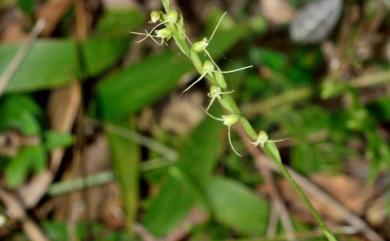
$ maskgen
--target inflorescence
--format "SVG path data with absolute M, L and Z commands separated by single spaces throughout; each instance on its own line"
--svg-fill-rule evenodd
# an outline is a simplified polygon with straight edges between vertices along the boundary
M 241 157 L 241 155 L 233 146 L 231 138 L 231 127 L 240 121 L 241 115 L 240 113 L 232 113 L 228 115 L 223 115 L 219 118 L 212 115 L 208 112 L 211 107 L 216 100 L 220 102 L 225 107 L 232 112 L 231 110 L 236 108 L 229 106 L 232 104 L 222 98 L 226 95 L 232 94 L 234 91 L 227 90 L 227 85 L 223 74 L 228 74 L 254 67 L 252 65 L 232 70 L 222 71 L 216 63 L 207 48 L 214 37 L 226 13 L 222 15 L 209 38 L 205 37 L 199 41 L 192 43 L 184 31 L 183 18 L 176 10 L 171 10 L 167 13 L 163 13 L 162 11 L 151 11 L 149 23 L 156 25 L 149 31 L 145 31 L 144 33 L 136 32 L 130 32 L 134 34 L 143 36 L 143 38 L 135 42 L 138 43 L 142 42 L 149 38 L 159 45 L 167 44 L 167 42 L 173 38 L 180 41 L 179 47 L 184 54 L 191 58 L 192 61 L 200 75 L 198 78 L 182 91 L 181 96 L 206 77 L 211 83 L 210 89 L 208 95 L 210 101 L 205 111 L 212 118 L 222 122 L 228 129 L 228 135 L 229 143 L 234 153 Z M 258 140 L 262 140 L 260 134 L 252 144 L 258 145 L 261 144 Z M 198 56 L 204 54 L 206 59 L 202 62 L 201 57 Z M 265 133 L 264 131 L 259 133 Z

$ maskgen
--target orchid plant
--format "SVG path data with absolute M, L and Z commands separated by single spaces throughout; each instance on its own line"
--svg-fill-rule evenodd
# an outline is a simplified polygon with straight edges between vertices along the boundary
M 329 241 L 335 241 L 337 240 L 318 212 L 309 200 L 300 186 L 298 185 L 282 162 L 280 155 L 275 143 L 285 140 L 271 140 L 264 130 L 256 132 L 248 120 L 242 115 L 238 106 L 232 97 L 233 90 L 229 90 L 223 74 L 233 73 L 253 67 L 248 66 L 233 70 L 223 71 L 221 69 L 213 59 L 210 53 L 207 49 L 224 17 L 226 12 L 221 18 L 209 38 L 205 37 L 196 42 L 192 43 L 186 34 L 183 16 L 176 10 L 172 9 L 168 0 L 162 0 L 165 11 L 152 11 L 150 15 L 150 23 L 156 24 L 149 32 L 145 31 L 144 33 L 132 32 L 134 34 L 144 36 L 137 42 L 141 42 L 149 38 L 159 45 L 163 45 L 172 39 L 183 54 L 190 59 L 200 76 L 183 91 L 182 94 L 186 92 L 199 82 L 205 79 L 208 81 L 210 87 L 208 95 L 210 101 L 205 111 L 212 118 L 222 122 L 228 128 L 228 135 L 229 143 L 234 153 L 241 157 L 241 155 L 232 144 L 231 135 L 232 126 L 241 125 L 253 145 L 262 149 L 274 162 L 282 174 L 298 194 L 306 206 L 318 223 L 324 234 Z M 215 117 L 208 112 L 210 108 L 215 102 L 219 102 L 226 114 L 219 117 Z M 203 55 L 207 59 L 203 60 Z

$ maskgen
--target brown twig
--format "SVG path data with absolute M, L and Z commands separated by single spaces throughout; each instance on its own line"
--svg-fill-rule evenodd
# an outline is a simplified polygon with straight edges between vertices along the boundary
M 288 170 L 293 177 L 296 181 L 307 193 L 311 194 L 316 197 L 321 201 L 328 204 L 332 211 L 338 213 L 345 221 L 345 222 L 354 227 L 361 232 L 371 241 L 384 241 L 384 239 L 372 229 L 368 225 L 365 221 L 346 208 L 327 193 L 318 187 L 310 181 L 287 166 Z M 263 165 L 268 167 L 271 170 L 275 172 L 280 172 L 273 162 L 273 161 L 263 155 L 255 146 L 251 144 L 249 139 L 243 132 L 239 131 L 238 133 L 244 142 L 248 152 L 257 157 L 259 156 L 264 158 L 256 158 L 256 161 L 262 162 Z
M 271 211 L 270 209 L 269 220 L 266 235 L 267 238 L 274 238 L 276 234 L 278 221 L 279 217 L 279 213 L 277 212 L 276 207 L 275 205 L 271 205 Z
M 142 224 L 137 223 L 133 225 L 133 229 L 136 234 L 144 241 L 157 241 L 159 240 L 145 228 Z
M 14 75 L 29 52 L 33 44 L 37 38 L 41 33 L 42 32 L 46 25 L 46 21 L 43 19 L 39 19 L 35 24 L 27 39 L 12 60 L 4 71 L 0 78 L 0 96 L 3 94 L 7 86 L 7 85 Z
M 7 215 L 11 218 L 22 222 L 22 226 L 24 231 L 31 241 L 47 241 L 49 240 L 44 234 L 36 223 L 32 219 L 28 217 L 25 211 L 22 203 L 13 195 L 9 193 L 2 189 L 0 189 L 0 199 L 6 207 L 7 211 Z

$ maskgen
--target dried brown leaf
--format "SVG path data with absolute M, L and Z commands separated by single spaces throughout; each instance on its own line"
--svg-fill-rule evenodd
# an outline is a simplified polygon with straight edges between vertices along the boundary
M 203 95 L 199 92 L 194 91 L 185 93 L 180 99 L 177 95 L 171 97 L 170 102 L 165 107 L 162 112 L 161 125 L 163 128 L 174 133 L 181 135 L 188 133 L 192 128 L 199 124 L 202 119 L 205 115 L 203 109 L 202 111 Z

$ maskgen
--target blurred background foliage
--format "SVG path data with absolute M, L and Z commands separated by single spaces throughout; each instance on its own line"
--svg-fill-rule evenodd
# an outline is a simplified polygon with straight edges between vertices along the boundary
M 289 240 L 283 225 L 273 224 L 275 204 L 270 196 L 269 184 L 278 191 L 292 219 L 295 233 L 300 240 L 323 240 L 298 198 L 277 174 L 272 185 L 267 182 L 238 135 L 234 135 L 234 145 L 245 155 L 241 158 L 230 151 L 225 129 L 217 122 L 207 117 L 202 109 L 208 102 L 205 83 L 201 83 L 180 98 L 179 93 L 196 77 L 191 63 L 172 46 L 157 46 L 151 39 L 136 44 L 140 37 L 128 33 L 151 28 L 147 17 L 151 10 L 162 8 L 159 0 L 0 0 L 0 70 L 1 76 L 0 101 L 0 201 L 0 240 L 149 240 Z M 254 64 L 251 69 L 227 75 L 227 80 L 235 98 L 257 129 L 266 130 L 273 139 L 288 139 L 278 143 L 284 162 L 327 192 L 346 208 L 366 222 L 384 240 L 390 239 L 388 194 L 390 159 L 390 81 L 389 2 L 385 0 L 348 0 L 338 9 L 326 9 L 326 0 L 228 0 L 194 1 L 179 0 L 170 2 L 183 12 L 190 40 L 194 41 L 210 35 L 223 13 L 228 12 L 208 48 L 214 58 L 226 70 Z M 321 205 L 314 195 L 311 200 L 343 240 L 365 240 L 355 227 L 343 228 L 349 218 L 335 214 L 331 203 Z M 304 20 L 302 28 L 313 23 L 316 30 L 328 33 L 321 40 L 308 43 L 314 30 L 299 40 L 290 40 L 291 26 L 298 17 Z M 27 40 L 33 42 L 14 74 L 8 80 L 4 73 Z M 38 20 L 44 20 L 46 24 L 36 39 L 29 35 Z M 323 23 L 333 11 L 341 11 L 333 27 Z M 304 11 L 306 4 L 312 4 L 311 12 Z

